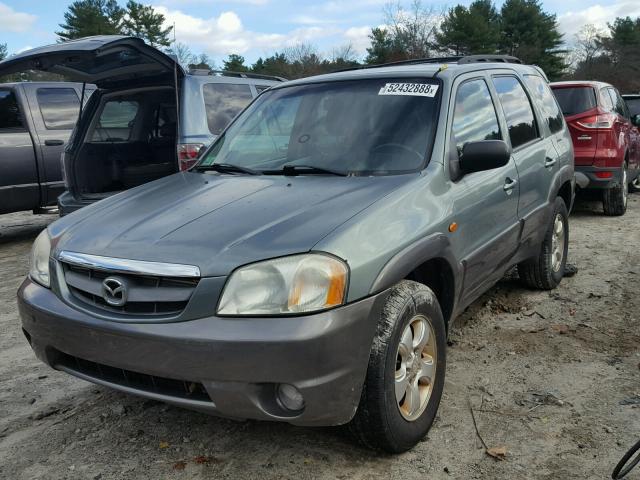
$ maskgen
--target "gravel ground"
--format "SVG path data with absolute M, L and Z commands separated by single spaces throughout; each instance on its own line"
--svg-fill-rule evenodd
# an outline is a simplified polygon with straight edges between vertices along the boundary
M 29 246 L 39 231 L 56 217 L 15 214 L 0 216 L 0 478 L 14 479 L 245 478 L 347 479 L 394 478 L 410 479 L 531 478 L 536 479 L 607 478 L 618 459 L 640 435 L 640 332 L 638 328 L 640 265 L 640 195 L 633 196 L 625 217 L 604 218 L 598 205 L 581 200 L 571 218 L 570 260 L 580 271 L 553 292 L 532 292 L 521 287 L 515 278 L 509 276 L 472 305 L 458 320 L 450 338 L 447 380 L 438 418 L 427 439 L 405 455 L 389 456 L 371 452 L 353 444 L 342 428 L 311 429 L 264 422 L 236 422 L 183 410 L 98 387 L 53 370 L 37 361 L 22 336 L 14 294 L 27 271 Z M 506 457 L 499 461 L 486 454 L 480 436 L 489 448 L 506 447 Z

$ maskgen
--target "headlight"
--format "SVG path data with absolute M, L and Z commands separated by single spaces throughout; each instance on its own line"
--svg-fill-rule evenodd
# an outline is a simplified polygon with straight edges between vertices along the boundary
M 245 266 L 233 272 L 224 289 L 217 313 L 221 315 L 268 315 L 305 313 L 322 310 L 344 304 L 347 283 L 348 271 L 346 264 L 337 258 L 322 254 L 303 254 L 265 261 Z
M 51 247 L 50 237 L 46 228 L 39 234 L 34 243 L 31 251 L 29 275 L 31 279 L 45 287 L 50 288 L 49 260 Z

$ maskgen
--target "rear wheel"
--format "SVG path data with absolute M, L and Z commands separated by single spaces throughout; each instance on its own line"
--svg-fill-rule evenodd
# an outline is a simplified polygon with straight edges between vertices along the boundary
M 568 250 L 569 228 L 567 207 L 561 198 L 557 197 L 554 204 L 554 211 L 540 250 L 537 256 L 518 264 L 518 273 L 521 281 L 531 288 L 546 290 L 554 289 L 563 279 Z
M 640 190 L 640 173 L 629 185 L 629 190 L 632 192 L 639 192 Z
M 628 197 L 628 183 L 627 168 L 625 163 L 622 170 L 621 184 L 615 187 L 611 188 L 605 190 L 603 196 L 603 207 L 605 215 L 610 216 L 621 216 L 626 212 Z
M 403 281 L 394 287 L 384 307 L 372 348 L 366 378 L 357 412 L 350 425 L 350 429 L 362 443 L 371 448 L 397 453 L 410 449 L 426 435 L 434 420 L 443 390 L 446 358 L 446 333 L 442 312 L 433 291 L 418 282 Z

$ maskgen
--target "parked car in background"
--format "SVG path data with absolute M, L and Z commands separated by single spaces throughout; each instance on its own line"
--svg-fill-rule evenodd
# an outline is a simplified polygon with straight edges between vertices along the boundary
M 55 368 L 99 384 L 215 414 L 316 426 L 348 423 L 365 445 L 397 453 L 411 448 L 425 436 L 435 418 L 445 381 L 446 336 L 456 316 L 516 265 L 523 284 L 540 289 L 554 289 L 563 278 L 569 239 L 569 218 L 574 192 L 573 146 L 563 116 L 542 73 L 510 56 L 478 56 L 401 62 L 303 79 L 272 87 L 238 116 L 190 170 L 141 186 L 95 204 L 51 224 L 34 243 L 30 273 L 18 293 L 23 330 L 37 357 Z
M 633 126 L 631 130 L 631 141 L 632 145 L 640 156 L 640 94 L 623 94 L 622 96 L 626 103 L 630 113 Z M 638 175 L 632 182 L 630 186 L 633 191 L 640 191 L 640 175 Z
M 25 82 L 0 84 L 0 214 L 26 210 L 41 211 L 47 207 L 55 206 L 58 197 L 65 189 L 60 162 L 62 152 L 76 123 L 80 109 L 80 100 L 82 92 L 82 84 L 62 82 Z M 89 97 L 95 86 L 86 85 L 85 98 Z
M 609 84 L 593 81 L 569 81 L 552 83 L 551 87 L 561 107 L 570 130 L 574 147 L 576 172 L 586 176 L 586 189 L 601 189 L 604 214 L 609 215 L 623 215 L 627 207 L 629 184 L 635 180 L 640 173 L 640 151 L 632 140 L 632 132 L 633 126 L 628 108 L 618 91 Z
M 116 193 L 188 168 L 194 164 L 202 148 L 210 144 L 229 122 L 263 90 L 281 82 L 279 78 L 241 73 L 198 71 L 187 73 L 169 56 L 136 38 L 121 36 L 97 36 L 66 42 L 25 51 L 0 63 L 0 75 L 31 69 L 60 73 L 71 79 L 93 83 L 98 87 L 85 108 L 69 146 L 64 150 L 63 165 L 67 190 L 58 199 L 60 214 L 64 215 Z

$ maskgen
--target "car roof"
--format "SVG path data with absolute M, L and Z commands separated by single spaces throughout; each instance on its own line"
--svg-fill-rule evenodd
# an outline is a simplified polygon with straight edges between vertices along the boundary
M 589 81 L 577 80 L 566 81 L 554 82 L 550 83 L 551 88 L 556 87 L 562 88 L 569 87 L 580 87 L 589 86 L 597 88 L 610 87 L 613 86 L 605 82 L 588 80 Z
M 212 75 L 194 74 L 190 73 L 185 76 L 187 80 L 203 84 L 208 83 L 219 83 L 257 85 L 262 85 L 269 86 L 283 83 L 279 80 L 260 78 L 245 77 L 221 75 Z
M 534 73 L 538 75 L 544 75 L 541 69 L 532 65 L 527 65 L 515 63 L 495 62 L 483 62 L 459 64 L 455 62 L 451 63 L 444 61 L 440 63 L 417 63 L 393 64 L 353 69 L 294 80 L 286 83 L 287 86 L 328 81 L 353 80 L 393 77 L 408 77 L 413 76 L 420 77 L 429 76 L 433 77 L 452 78 L 467 72 L 501 69 L 509 69 L 523 73 Z

